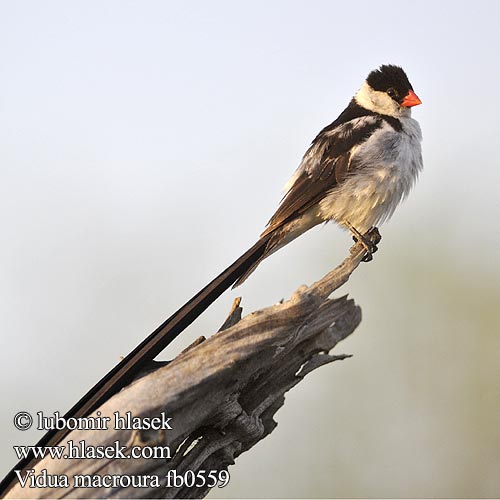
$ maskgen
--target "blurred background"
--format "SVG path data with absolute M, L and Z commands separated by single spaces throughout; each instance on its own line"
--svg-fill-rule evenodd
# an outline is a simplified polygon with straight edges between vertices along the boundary
M 500 173 L 498 156 L 500 63 L 499 3 L 494 1 L 395 2 L 279 1 L 22 1 L 0 3 L 0 153 L 1 275 L 0 286 L 1 374 L 1 476 L 16 463 L 12 445 L 34 443 L 42 433 L 15 431 L 11 420 L 16 411 L 65 411 L 102 376 L 169 315 L 252 244 L 279 203 L 281 189 L 317 132 L 337 117 L 368 74 L 381 63 L 402 64 L 423 104 L 412 112 L 423 128 L 425 169 L 412 195 L 382 229 L 383 240 L 373 262 L 362 265 L 337 295 L 349 293 L 363 309 L 363 323 L 337 350 L 355 357 L 317 370 L 287 396 L 286 405 L 277 413 L 278 427 L 271 436 L 236 462 L 229 487 L 211 493 L 211 497 L 500 497 L 500 276 L 499 251 Z M 164 354 L 171 357 L 198 335 L 213 333 L 222 323 L 234 297 L 241 294 L 246 312 L 275 303 L 301 285 L 318 279 L 345 258 L 352 238 L 331 224 L 316 228 L 266 261 L 241 289 L 227 293 Z

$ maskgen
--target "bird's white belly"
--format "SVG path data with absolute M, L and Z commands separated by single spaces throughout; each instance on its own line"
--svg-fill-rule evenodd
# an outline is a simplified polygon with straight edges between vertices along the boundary
M 354 157 L 361 158 L 362 162 L 340 185 L 333 188 L 319 204 L 319 215 L 325 220 L 334 220 L 340 224 L 347 222 L 351 224 L 359 231 L 363 233 L 373 226 L 377 226 L 390 218 L 398 205 L 408 194 L 415 182 L 422 165 L 420 142 L 420 129 L 413 119 L 404 124 L 405 132 L 396 135 L 387 129 L 382 129 L 379 134 L 360 147 Z

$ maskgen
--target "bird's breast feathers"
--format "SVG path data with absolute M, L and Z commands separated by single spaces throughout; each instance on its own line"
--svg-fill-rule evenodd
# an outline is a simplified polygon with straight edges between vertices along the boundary
M 422 167 L 421 142 L 421 133 L 418 122 L 409 117 L 400 118 L 401 130 L 396 130 L 390 123 L 383 121 L 380 127 L 372 133 L 368 139 L 352 147 L 350 161 L 351 169 L 343 181 L 331 189 L 319 204 L 320 216 L 325 220 L 333 219 L 341 224 L 347 220 L 360 231 L 365 232 L 372 226 L 382 223 L 390 217 L 399 203 L 407 196 L 415 182 Z

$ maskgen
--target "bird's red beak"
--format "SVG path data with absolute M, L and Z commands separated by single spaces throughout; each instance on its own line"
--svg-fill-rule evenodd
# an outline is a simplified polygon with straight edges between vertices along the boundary
M 411 90 L 409 90 L 408 94 L 405 96 L 401 104 L 402 106 L 406 107 L 410 107 L 418 105 L 422 103 L 418 96 Z

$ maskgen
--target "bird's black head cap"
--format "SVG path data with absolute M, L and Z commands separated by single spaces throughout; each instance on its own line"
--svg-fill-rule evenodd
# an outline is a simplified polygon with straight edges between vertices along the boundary
M 395 65 L 382 65 L 379 69 L 372 71 L 368 76 L 366 80 L 369 86 L 375 90 L 388 93 L 393 99 L 399 102 L 407 95 L 409 91 L 413 89 L 404 70 L 400 67 Z

